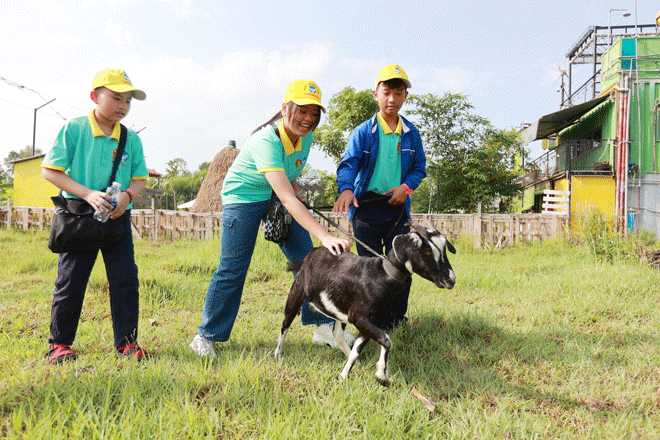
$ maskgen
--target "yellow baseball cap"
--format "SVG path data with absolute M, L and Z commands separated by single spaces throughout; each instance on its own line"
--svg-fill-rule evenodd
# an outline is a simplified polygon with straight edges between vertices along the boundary
M 131 91 L 133 92 L 133 97 L 138 100 L 146 100 L 146 93 L 141 90 L 134 88 L 128 76 L 124 70 L 116 69 L 105 69 L 100 71 L 95 75 L 92 88 L 95 89 L 101 87 L 105 87 L 115 92 L 120 93 Z
M 391 79 L 399 78 L 404 82 L 407 88 L 411 88 L 411 83 L 408 79 L 408 77 L 404 70 L 399 66 L 395 64 L 391 64 L 386 66 L 381 69 L 377 77 L 376 82 L 376 89 L 379 83 Z
M 298 105 L 302 106 L 303 105 L 314 104 L 319 106 L 323 112 L 327 112 L 325 108 L 321 103 L 321 90 L 315 82 L 304 79 L 299 79 L 288 84 L 283 103 L 293 102 Z

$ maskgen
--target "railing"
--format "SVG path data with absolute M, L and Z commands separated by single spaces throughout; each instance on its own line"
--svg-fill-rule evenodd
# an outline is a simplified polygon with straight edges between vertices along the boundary
M 430 223 L 451 240 L 455 240 L 458 236 L 467 235 L 473 238 L 475 247 L 503 247 L 521 241 L 540 241 L 555 237 L 567 231 L 567 216 L 552 214 L 412 214 L 412 221 L 424 225 Z M 135 209 L 130 212 L 134 237 L 157 239 L 206 239 L 221 231 L 221 213 L 191 213 L 183 211 L 159 210 L 141 210 Z M 49 228 L 54 208 L 16 207 L 6 206 L 0 208 L 0 228 L 16 227 L 24 230 L 35 229 L 41 230 Z M 330 213 L 324 213 L 348 232 L 352 231 L 351 225 L 346 217 L 340 217 Z M 316 219 L 330 232 L 336 235 L 341 233 L 322 219 Z
M 557 147 L 545 153 L 527 165 L 528 171 L 524 174 L 518 177 L 514 182 L 520 184 L 524 188 L 528 187 L 534 184 L 542 182 L 552 177 L 569 171 L 573 173 L 585 175 L 612 175 L 612 165 L 607 163 L 595 161 L 591 154 L 595 151 L 602 150 L 603 144 L 601 140 L 583 139 L 577 139 L 568 141 Z M 567 161 L 567 151 L 570 151 L 570 161 Z

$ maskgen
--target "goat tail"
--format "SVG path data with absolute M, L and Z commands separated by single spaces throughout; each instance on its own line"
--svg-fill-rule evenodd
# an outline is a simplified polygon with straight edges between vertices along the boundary
M 297 260 L 287 260 L 287 271 L 290 271 L 296 273 L 299 271 L 302 265 L 303 261 L 301 260 L 295 259 Z

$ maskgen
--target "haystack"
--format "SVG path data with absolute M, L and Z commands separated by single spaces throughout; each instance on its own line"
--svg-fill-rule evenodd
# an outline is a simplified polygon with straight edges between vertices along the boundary
M 221 191 L 224 178 L 230 166 L 241 150 L 231 146 L 222 149 L 215 157 L 209 167 L 208 171 L 201 184 L 192 208 L 188 211 L 196 213 L 217 212 L 222 211 Z

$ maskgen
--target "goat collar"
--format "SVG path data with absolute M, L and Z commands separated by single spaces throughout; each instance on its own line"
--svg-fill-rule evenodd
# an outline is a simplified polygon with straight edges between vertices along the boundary
M 397 267 L 391 262 L 387 259 L 383 257 L 383 265 L 384 269 L 388 276 L 398 282 L 402 282 L 406 280 L 411 274 L 407 271 L 402 270 Z

